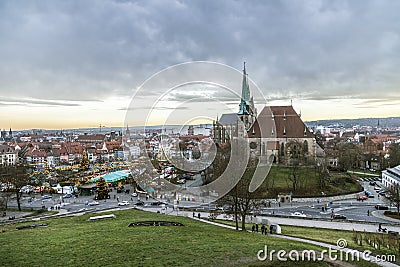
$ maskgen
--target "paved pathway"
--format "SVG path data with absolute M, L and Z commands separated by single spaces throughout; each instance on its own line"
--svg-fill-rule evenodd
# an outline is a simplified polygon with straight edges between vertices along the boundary
M 347 222 L 333 221 L 312 220 L 308 220 L 291 218 L 269 217 L 263 217 L 265 218 L 274 224 L 288 225 L 308 227 L 324 228 L 328 229 L 347 230 L 351 230 L 371 232 L 377 232 L 378 227 L 378 223 L 374 224 L 368 224 Z M 385 225 L 383 222 L 383 224 L 388 231 L 393 231 L 400 232 L 400 223 L 399 226 Z
M 387 220 L 394 223 L 398 223 L 400 226 L 400 220 L 389 217 L 384 215 L 385 210 L 375 210 L 377 211 L 373 211 L 372 214 L 375 217 Z
M 288 218 L 282 217 L 257 216 L 259 222 L 263 221 L 272 223 L 273 224 L 286 225 L 308 227 L 323 228 L 328 229 L 347 230 L 351 231 L 353 230 L 360 231 L 373 232 L 377 232 L 378 227 L 379 223 L 372 224 L 364 223 L 366 224 L 346 221 L 326 221 L 314 219 L 308 219 Z M 187 211 L 180 211 L 168 209 L 167 214 L 172 215 L 177 215 L 182 216 L 193 217 L 193 212 Z M 392 225 L 385 225 L 385 222 L 381 224 L 389 231 L 393 231 L 400 232 L 400 222 L 398 226 Z M 209 218 L 209 212 L 195 212 L 195 217 L 197 217 L 199 213 L 202 218 Z M 141 208 L 144 210 L 155 212 L 160 211 L 160 208 Z M 216 219 L 221 219 L 226 220 L 225 215 L 218 215 Z
M 0 221 L 8 221 L 10 217 L 15 217 L 15 219 L 26 217 L 34 213 L 32 212 L 27 212 L 11 211 L 7 211 L 6 214 L 6 216 L 0 216 Z
M 345 258 L 346 253 L 348 253 L 350 259 L 352 258 L 350 253 L 358 252 L 361 256 L 363 252 L 364 251 L 360 251 L 351 249 L 345 247 L 341 247 L 326 243 L 307 239 L 288 236 L 283 235 L 269 234 L 267 235 L 272 236 L 274 236 L 273 237 L 296 241 L 310 244 L 315 245 L 317 246 L 340 251 L 344 252 L 343 258 L 344 256 Z M 378 260 L 375 256 L 369 256 L 370 261 L 380 266 L 389 267 L 393 267 L 400 266 L 393 263 L 387 262 L 382 262 Z M 226 228 L 235 230 L 235 227 L 233 226 L 223 224 L 210 221 L 204 219 L 200 219 L 196 217 L 193 218 L 193 219 L 204 222 L 210 224 Z M 338 255 L 338 259 L 340 256 L 337 254 L 333 255 Z M 360 259 L 362 258 L 360 255 Z

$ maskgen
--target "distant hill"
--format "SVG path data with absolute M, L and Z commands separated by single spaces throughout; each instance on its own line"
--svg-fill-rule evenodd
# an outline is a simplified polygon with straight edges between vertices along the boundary
M 348 128 L 356 125 L 363 126 L 370 126 L 377 127 L 379 122 L 379 127 L 383 128 L 390 127 L 400 127 L 400 117 L 391 117 L 387 118 L 370 118 L 348 119 L 341 119 L 325 120 L 311 121 L 307 121 L 306 124 L 311 127 L 318 125 L 327 126 L 336 126 L 334 127 L 343 126 L 344 128 Z

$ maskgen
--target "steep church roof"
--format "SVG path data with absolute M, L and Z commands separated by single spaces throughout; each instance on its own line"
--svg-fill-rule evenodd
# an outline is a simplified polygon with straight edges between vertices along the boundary
M 249 131 L 249 137 L 257 137 L 270 138 L 274 137 L 279 138 L 313 138 L 314 134 L 310 132 L 310 131 L 293 108 L 292 106 L 266 106 L 261 112 L 253 126 Z M 262 125 L 262 129 L 260 131 L 260 125 Z
M 227 114 L 222 114 L 221 118 L 217 121 L 219 124 L 224 125 L 229 125 L 236 124 L 238 120 L 238 115 L 235 113 L 229 113 Z

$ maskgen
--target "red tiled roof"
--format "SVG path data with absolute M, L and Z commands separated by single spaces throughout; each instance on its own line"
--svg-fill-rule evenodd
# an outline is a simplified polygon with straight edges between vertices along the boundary
M 103 141 L 105 139 L 105 135 L 101 134 L 97 134 L 93 135 L 79 135 L 77 139 L 78 142 L 83 142 L 87 141 L 90 142 L 99 141 Z
M 273 137 L 280 138 L 313 138 L 314 134 L 310 132 L 292 106 L 266 106 L 261 112 L 258 117 L 252 128 L 251 127 L 248 133 L 249 137 L 258 137 L 269 138 Z M 262 129 L 260 131 L 260 124 L 262 125 Z
M 5 153 L 9 152 L 8 153 L 16 151 L 15 150 L 15 149 L 7 145 L 0 145 L 0 155 L 1 153 Z

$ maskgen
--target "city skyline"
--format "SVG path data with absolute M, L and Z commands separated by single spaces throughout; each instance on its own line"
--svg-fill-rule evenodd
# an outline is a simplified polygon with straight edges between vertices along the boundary
M 241 71 L 243 61 L 247 61 L 249 77 L 258 85 L 269 105 L 293 105 L 305 121 L 311 120 L 398 116 L 400 109 L 399 78 L 397 74 L 399 67 L 400 25 L 397 12 L 400 3 L 389 1 L 275 1 L 254 3 L 201 1 L 189 3 L 178 1 L 166 3 L 159 1 L 136 2 L 132 1 L 115 1 L 23 2 L 5 1 L 0 6 L 0 33 L 2 37 L 0 48 L 0 127 L 18 129 L 41 128 L 52 129 L 97 127 L 101 124 L 107 126 L 124 126 L 125 115 L 136 89 L 151 75 L 176 64 L 193 61 L 209 61 L 227 65 Z M 233 109 L 238 108 L 239 100 L 230 98 L 225 101 Z M 176 96 L 173 103 L 185 101 L 187 96 Z M 143 106 L 153 105 L 143 98 Z M 148 95 L 158 93 L 154 88 Z M 215 117 L 222 112 L 211 112 Z M 193 88 L 193 96 L 198 88 Z

